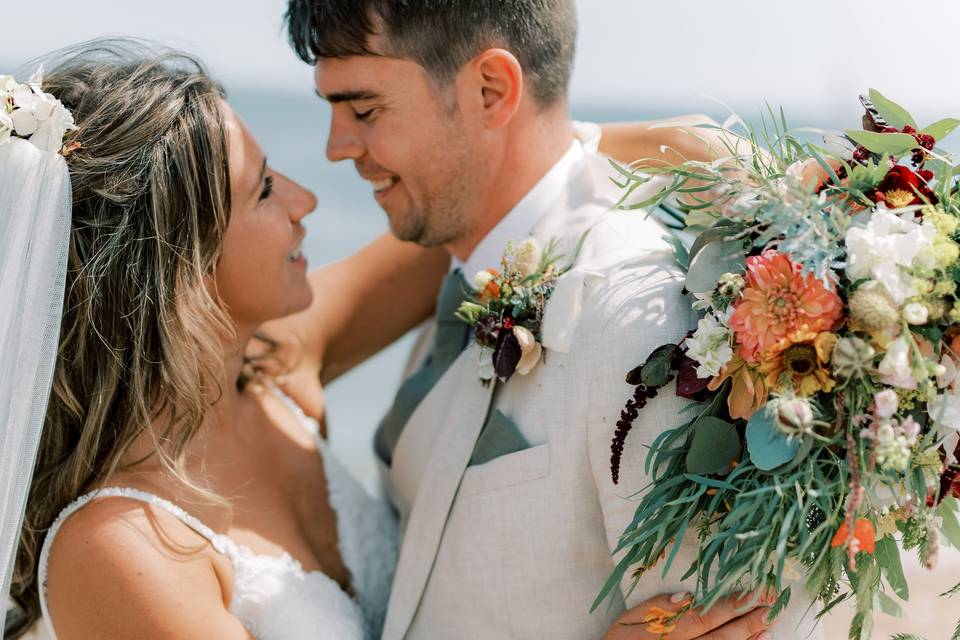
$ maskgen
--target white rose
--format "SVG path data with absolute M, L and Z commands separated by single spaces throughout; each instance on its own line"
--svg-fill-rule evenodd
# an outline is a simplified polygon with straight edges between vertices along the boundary
M 928 318 L 928 310 L 924 305 L 914 302 L 905 306 L 902 311 L 903 318 L 910 324 L 917 325 L 921 325 L 926 323 Z
M 883 377 L 883 383 L 895 387 L 914 390 L 917 386 L 917 382 L 913 374 L 910 362 L 910 355 L 909 346 L 905 339 L 901 337 L 891 342 L 884 357 L 878 366 L 878 370 Z
M 37 129 L 39 123 L 33 114 L 31 110 L 21 108 L 14 111 L 10 116 L 16 132 L 18 136 L 26 137 L 32 135 Z
M 513 332 L 521 348 L 521 358 L 515 371 L 521 375 L 528 375 L 538 363 L 542 353 L 542 347 L 536 340 L 533 334 L 526 328 L 518 325 L 513 327 Z
M 915 280 L 908 270 L 913 266 L 924 266 L 936 235 L 936 229 L 930 224 L 919 225 L 911 220 L 906 220 L 884 209 L 877 209 L 865 225 L 851 227 L 844 238 L 847 251 L 846 273 L 851 280 L 869 278 L 882 284 L 897 304 L 901 304 L 907 299 L 916 295 Z
M 483 291 L 486 287 L 494 278 L 493 274 L 486 270 L 483 270 L 476 273 L 474 280 L 474 288 L 478 291 Z
M 891 389 L 887 389 L 876 394 L 874 399 L 876 407 L 877 416 L 881 418 L 888 418 L 894 415 L 898 407 L 898 397 L 895 391 Z
M 514 266 L 522 277 L 528 277 L 537 272 L 540 265 L 542 255 L 542 251 L 537 241 L 532 237 L 527 239 L 519 245 L 515 251 L 514 256 Z

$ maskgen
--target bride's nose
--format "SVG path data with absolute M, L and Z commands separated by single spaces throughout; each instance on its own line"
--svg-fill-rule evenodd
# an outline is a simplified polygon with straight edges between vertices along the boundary
M 318 202 L 314 193 L 292 180 L 284 176 L 279 176 L 285 183 L 285 201 L 292 221 L 297 222 L 315 210 L 317 206 Z

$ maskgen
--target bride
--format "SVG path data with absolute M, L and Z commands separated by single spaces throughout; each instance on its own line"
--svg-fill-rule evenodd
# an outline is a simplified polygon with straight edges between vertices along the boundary
M 12 577 L 2 568 L 0 591 L 9 590 L 16 609 L 7 617 L 7 637 L 20 638 L 41 624 L 50 638 L 358 639 L 380 635 L 397 553 L 397 526 L 389 507 L 367 494 L 330 452 L 322 424 L 308 418 L 280 389 L 272 373 L 296 366 L 296 356 L 267 349 L 268 358 L 243 355 L 259 325 L 310 308 L 315 329 L 307 358 L 323 359 L 323 371 L 342 373 L 430 316 L 447 263 L 447 254 L 383 237 L 356 255 L 307 278 L 302 220 L 317 206 L 315 196 L 271 167 L 259 146 L 198 61 L 186 55 L 118 41 L 100 41 L 75 50 L 0 111 L 0 134 L 43 132 L 45 151 L 18 136 L 0 145 L 0 256 L 3 260 L 0 321 L 0 440 L 0 477 L 4 498 L 0 553 L 16 552 Z M 63 141 L 42 131 L 53 99 L 63 104 Z M 624 152 L 635 141 L 620 127 L 607 143 Z M 29 117 L 9 109 L 35 99 L 38 105 Z

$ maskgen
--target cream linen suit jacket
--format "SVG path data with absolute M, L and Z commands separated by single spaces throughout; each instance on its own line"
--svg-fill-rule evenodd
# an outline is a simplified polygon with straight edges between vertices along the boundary
M 589 152 L 532 234 L 543 243 L 555 237 L 570 247 L 590 228 L 578 262 L 548 305 L 547 317 L 560 349 L 545 343 L 545 360 L 527 376 L 514 375 L 506 384 L 483 386 L 478 376 L 478 347 L 470 345 L 416 409 L 398 441 L 390 470 L 380 464 L 386 490 L 399 511 L 404 534 L 383 639 L 505 639 L 599 640 L 625 608 L 651 596 L 693 586 L 679 580 L 695 556 L 695 539 L 687 539 L 668 577 L 651 570 L 625 602 L 621 591 L 612 607 L 588 611 L 615 564 L 611 551 L 635 510 L 637 500 L 629 497 L 649 482 L 642 472 L 645 448 L 662 430 L 680 425 L 679 411 L 687 404 L 667 388 L 643 410 L 627 441 L 619 486 L 611 482 L 610 445 L 621 408 L 634 391 L 623 377 L 658 345 L 679 340 L 697 322 L 682 292 L 682 276 L 663 237 L 665 230 L 641 212 L 611 211 L 618 193 L 609 185 L 610 166 L 604 158 Z M 497 409 L 511 419 L 532 446 L 468 468 L 467 464 L 488 412 Z M 809 625 L 796 626 L 810 601 L 795 587 L 792 602 L 773 632 L 778 640 L 809 637 Z M 420 353 L 430 344 L 428 329 Z

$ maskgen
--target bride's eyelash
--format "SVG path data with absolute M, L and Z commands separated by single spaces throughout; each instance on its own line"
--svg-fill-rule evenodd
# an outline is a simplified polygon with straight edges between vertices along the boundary
M 266 176 L 264 180 L 264 188 L 259 197 L 259 201 L 265 200 L 272 193 L 273 187 L 273 176 Z

